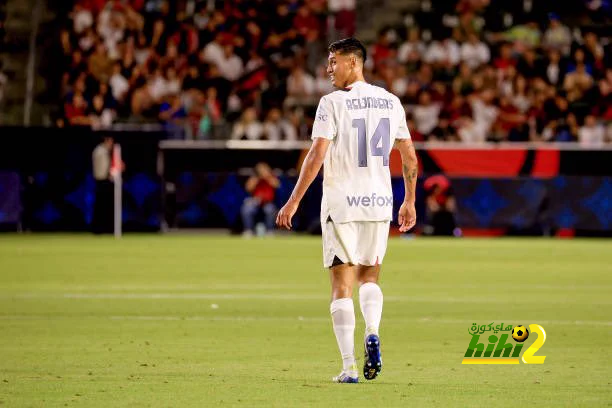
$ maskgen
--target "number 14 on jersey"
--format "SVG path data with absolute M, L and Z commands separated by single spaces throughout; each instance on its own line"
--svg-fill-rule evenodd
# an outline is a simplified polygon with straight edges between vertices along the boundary
M 383 166 L 389 166 L 390 144 L 390 123 L 389 118 L 381 118 L 370 140 L 369 147 L 372 156 L 381 156 L 383 159 Z M 352 127 L 357 129 L 358 145 L 358 167 L 368 167 L 367 140 L 367 135 L 366 122 L 364 118 L 357 118 L 352 120 Z

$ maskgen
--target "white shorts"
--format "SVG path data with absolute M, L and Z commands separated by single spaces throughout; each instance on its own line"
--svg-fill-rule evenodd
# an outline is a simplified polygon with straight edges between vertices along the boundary
M 324 267 L 328 268 L 332 266 L 335 256 L 344 263 L 357 264 L 369 266 L 377 265 L 382 263 L 386 251 L 390 225 L 390 221 L 366 221 L 342 223 L 335 223 L 332 221 L 322 222 L 323 253 Z

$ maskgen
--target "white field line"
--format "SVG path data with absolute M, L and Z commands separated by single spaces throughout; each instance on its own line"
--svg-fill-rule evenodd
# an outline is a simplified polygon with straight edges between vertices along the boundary
M 37 292 L 30 293 L 0 294 L 0 299 L 77 299 L 92 300 L 96 299 L 135 300 L 255 300 L 288 301 L 329 300 L 330 296 L 326 294 L 313 294 L 295 293 L 273 294 L 249 293 L 45 293 Z M 484 297 L 477 295 L 473 297 L 425 296 L 391 296 L 385 296 L 385 301 L 394 302 L 419 303 L 495 304 L 511 304 L 516 303 L 516 299 L 509 295 L 505 298 L 495 297 Z M 587 303 L 591 305 L 612 305 L 612 300 L 592 300 L 581 302 L 571 299 L 563 298 L 558 300 L 546 300 L 547 304 L 580 304 Z M 537 299 L 528 297 L 520 301 L 523 303 L 542 303 Z
M 134 285 L 128 284 L 73 285 L 65 284 L 58 286 L 39 287 L 41 291 L 50 290 L 67 290 L 76 292 L 85 291 L 144 291 L 148 292 L 160 290 L 172 291 L 191 290 L 207 291 L 218 290 L 241 291 L 301 289 L 319 289 L 321 285 L 299 283 L 291 284 L 281 283 L 277 284 L 271 283 L 257 283 L 247 284 L 227 283 L 205 284 L 169 284 Z M 501 290 L 512 290 L 531 291 L 538 290 L 571 291 L 579 290 L 584 291 L 603 291 L 612 290 L 612 285 L 550 284 L 532 284 L 528 283 L 520 284 L 507 284 L 503 283 L 491 284 L 476 284 L 466 283 L 448 284 L 415 282 L 404 286 L 398 286 L 408 289 L 432 289 L 437 290 L 448 289 Z M 0 285 L 0 291 L 14 291 L 16 287 Z M 28 290 L 25 284 L 22 289 Z
M 0 321 L 39 320 L 68 320 L 91 319 L 122 321 L 194 321 L 217 322 L 261 322 L 265 321 L 276 322 L 288 322 L 293 323 L 298 322 L 315 323 L 322 322 L 329 323 L 330 317 L 307 317 L 299 316 L 295 317 L 281 316 L 216 316 L 196 315 L 188 316 L 166 315 L 153 316 L 141 315 L 119 315 L 105 316 L 85 315 L 63 316 L 17 315 L 0 315 Z M 399 318 L 395 317 L 387 318 L 383 317 L 384 324 L 405 323 L 443 324 L 448 325 L 466 324 L 470 325 L 474 323 L 473 320 L 459 319 L 441 319 L 429 317 L 409 318 Z M 544 325 L 612 327 L 612 321 L 565 320 L 538 320 L 533 323 Z M 500 321 L 516 321 L 517 319 L 497 319 Z M 530 320 L 528 319 L 519 319 L 517 320 Z

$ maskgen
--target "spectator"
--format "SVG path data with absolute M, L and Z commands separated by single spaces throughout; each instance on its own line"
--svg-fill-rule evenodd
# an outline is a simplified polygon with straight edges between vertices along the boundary
M 392 58 L 393 54 L 392 46 L 389 35 L 387 30 L 383 30 L 379 33 L 377 42 L 373 46 L 370 52 L 375 69 L 379 68 L 383 62 L 388 59 Z
M 356 15 L 355 11 L 356 5 L 356 0 L 328 0 L 329 10 L 334 16 L 335 21 L 334 28 L 338 33 L 341 38 L 351 37 L 354 35 L 356 27 L 355 26 Z
M 306 5 L 301 5 L 298 9 L 297 13 L 293 20 L 293 27 L 297 30 L 299 34 L 305 36 L 308 31 L 320 31 L 319 20 L 311 13 L 309 9 Z
M 121 103 L 125 102 L 125 98 L 129 89 L 129 83 L 127 79 L 122 75 L 121 70 L 121 64 L 117 61 L 113 66 L 113 73 L 109 80 L 109 83 L 112 89 L 112 95 L 114 99 Z
M 93 129 L 101 129 L 108 128 L 111 126 L 115 116 L 115 114 L 113 110 L 105 106 L 104 98 L 102 94 L 98 94 L 94 96 L 92 101 L 92 105 L 88 115 L 90 123 Z
M 460 49 L 456 42 L 451 38 L 446 38 L 440 41 L 435 41 L 428 47 L 423 59 L 426 62 L 430 64 L 456 66 L 460 60 Z
M 309 98 L 313 96 L 315 92 L 315 81 L 313 77 L 305 71 L 300 65 L 296 65 L 292 70 L 291 73 L 287 79 L 287 95 L 297 99 L 304 98 Z
M 92 27 L 85 29 L 83 34 L 78 41 L 79 49 L 86 54 L 90 54 L 95 45 L 97 41 L 97 37 Z
M 274 203 L 276 189 L 280 186 L 280 182 L 276 176 L 272 173 L 270 166 L 266 163 L 260 162 L 255 167 L 255 174 L 248 179 L 245 186 L 246 191 L 250 196 L 246 198 L 242 205 L 241 212 L 244 230 L 243 236 L 250 237 L 254 235 L 256 216 L 261 209 L 265 217 L 265 229 L 269 235 L 274 229 L 274 225 L 277 209 Z
M 471 120 L 465 123 L 458 132 L 462 141 L 467 142 L 482 142 L 486 141 L 490 131 L 498 116 L 499 109 L 494 105 L 495 91 L 488 89 L 482 91 L 478 94 L 470 95 L 470 103 L 473 116 Z
M 166 70 L 166 76 L 165 74 L 166 84 L 166 94 L 179 94 L 182 89 L 182 80 L 178 77 L 177 70 L 173 66 L 169 66 Z
M 493 137 L 498 141 L 528 141 L 528 134 L 525 130 L 520 128 L 526 123 L 527 119 L 512 102 L 508 96 L 501 96 L 500 99 L 497 121 L 495 125 L 496 129 L 496 135 Z
M 95 51 L 93 55 L 89 57 L 89 62 L 88 67 L 90 72 L 96 80 L 101 81 L 109 78 L 112 74 L 112 61 L 108 56 L 106 47 L 103 42 L 99 42 L 96 46 Z
M 549 25 L 546 31 L 545 31 L 542 44 L 545 49 L 550 51 L 555 50 L 565 56 L 569 55 L 572 40 L 571 33 L 568 27 L 567 27 L 561 23 L 558 15 L 554 13 L 549 13 Z
M 524 52 L 516 67 L 517 71 L 527 79 L 530 79 L 538 77 L 544 77 L 544 70 L 534 50 L 532 49 L 528 49 L 524 51 Z
M 576 70 L 567 74 L 564 81 L 563 87 L 567 94 L 569 101 L 575 101 L 581 99 L 586 91 L 592 87 L 593 83 L 593 78 L 588 73 L 584 63 L 581 63 L 576 66 Z
M 106 136 L 103 140 L 94 150 L 92 154 L 92 159 L 93 175 L 95 182 L 95 199 L 93 208 L 92 225 L 92 231 L 97 234 L 107 233 L 111 233 L 113 229 L 113 217 L 114 213 L 113 200 L 114 194 L 113 183 L 110 171 L 111 169 L 111 154 L 114 142 L 112 137 Z
M 91 123 L 89 118 L 87 117 L 86 112 L 88 106 L 83 95 L 79 92 L 73 94 L 71 102 L 65 104 L 65 116 L 69 124 L 73 126 L 87 126 Z
M 424 43 L 420 39 L 420 32 L 418 28 L 411 28 L 408 32 L 408 39 L 399 47 L 398 56 L 399 61 L 403 64 L 419 61 L 425 53 L 426 47 Z
M 512 105 L 516 106 L 521 113 L 526 113 L 529 109 L 531 105 L 531 98 L 527 91 L 527 81 L 524 76 L 518 75 L 515 79 L 513 83 L 512 90 L 510 97 L 510 101 Z
M 582 146 L 587 147 L 596 148 L 602 146 L 605 140 L 605 129 L 601 124 L 597 123 L 597 119 L 592 115 L 587 115 L 584 121 L 584 125 L 580 127 L 578 133 L 579 141 Z
M 396 69 L 396 73 L 393 80 L 391 85 L 391 89 L 392 93 L 396 95 L 402 101 L 406 95 L 408 87 L 409 81 L 407 74 L 406 67 L 403 65 L 398 65 Z
M 183 119 L 184 120 L 187 116 L 186 110 L 178 94 L 171 94 L 168 98 L 168 102 L 164 102 L 160 105 L 160 109 L 159 116 L 160 120 L 167 124 L 171 124 L 170 123 L 179 125 L 184 123 Z
M 540 45 L 541 37 L 541 33 L 539 29 L 537 21 L 530 21 L 525 24 L 516 25 L 506 32 L 503 37 L 507 41 L 512 42 L 515 53 L 521 54 L 528 49 L 534 49 Z
M 272 140 L 276 141 L 281 140 L 297 140 L 297 133 L 295 128 L 292 124 L 282 117 L 282 112 L 278 108 L 274 108 L 269 111 L 263 126 L 263 138 L 267 140 Z
M 241 59 L 234 53 L 234 47 L 231 45 L 225 45 L 223 48 L 223 55 L 221 59 L 216 63 L 220 71 L 222 76 L 226 79 L 230 81 L 234 81 L 238 79 L 243 73 L 243 63 Z
M 235 123 L 231 135 L 231 139 L 240 140 L 260 140 L 263 134 L 263 127 L 257 118 L 257 113 L 254 107 L 250 107 L 245 109 L 239 121 Z
M 516 60 L 512 56 L 512 49 L 510 43 L 503 43 L 499 49 L 499 55 L 494 61 L 494 67 L 502 72 L 502 74 L 511 67 L 516 67 Z
M 94 22 L 92 14 L 90 10 L 84 8 L 81 4 L 77 2 L 74 6 L 73 10 L 70 16 L 73 21 L 73 28 L 74 32 L 78 35 L 82 33 L 86 30 L 92 27 Z
M 220 123 L 222 119 L 221 104 L 217 97 L 217 91 L 215 87 L 211 87 L 206 90 L 206 103 L 205 101 L 207 115 L 210 119 L 212 124 L 216 124 Z
M 455 217 L 456 203 L 452 188 L 448 179 L 441 175 L 436 175 L 430 177 L 425 180 L 424 185 L 426 196 L 426 204 L 427 224 L 424 229 L 425 235 L 444 236 L 451 236 L 461 234 L 456 227 Z
M 460 49 L 461 61 L 469 65 L 473 69 L 490 61 L 490 52 L 488 47 L 485 43 L 481 41 L 475 33 L 469 33 L 467 37 L 468 41 L 462 44 Z
M 564 78 L 565 74 L 565 69 L 561 63 L 561 53 L 557 50 L 553 49 L 548 52 L 548 59 L 546 63 L 545 69 L 546 73 L 546 78 L 549 83 L 555 87 L 563 83 Z
M 458 139 L 457 135 L 455 131 L 451 125 L 448 115 L 446 113 L 442 113 L 439 118 L 438 124 L 431 132 L 427 137 L 427 141 L 457 141 Z
M 429 91 L 425 90 L 421 92 L 419 99 L 419 104 L 413 109 L 413 114 L 417 131 L 426 137 L 428 137 L 430 133 L 438 124 L 438 118 L 440 111 L 440 105 L 436 104 L 431 101 L 431 95 Z

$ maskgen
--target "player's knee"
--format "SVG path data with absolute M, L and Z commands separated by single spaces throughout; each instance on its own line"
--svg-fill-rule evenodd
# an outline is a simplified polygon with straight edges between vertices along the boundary
M 368 283 L 378 283 L 378 276 L 368 275 L 366 276 L 360 276 L 358 280 L 359 280 L 359 285 L 362 285 Z
M 332 296 L 335 301 L 335 299 L 346 298 L 351 298 L 352 296 L 352 285 L 343 282 L 341 283 L 337 283 L 333 286 L 332 291 Z

